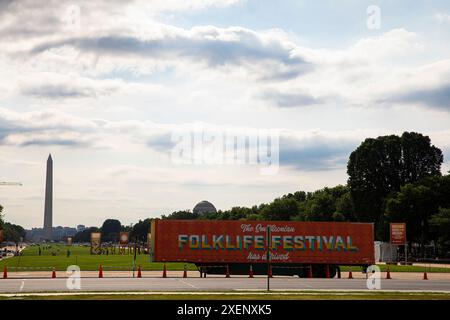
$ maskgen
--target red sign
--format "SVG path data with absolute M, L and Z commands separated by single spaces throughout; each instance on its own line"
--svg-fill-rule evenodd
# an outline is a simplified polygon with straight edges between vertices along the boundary
M 396 245 L 405 245 L 406 243 L 406 223 L 391 223 L 390 226 L 390 243 Z
M 368 223 L 326 222 L 258 221 L 209 221 L 155 220 L 152 225 L 152 248 L 154 261 L 218 262 L 259 263 L 266 263 L 266 228 L 270 227 L 270 258 L 273 263 L 327 263 L 374 264 L 373 225 Z

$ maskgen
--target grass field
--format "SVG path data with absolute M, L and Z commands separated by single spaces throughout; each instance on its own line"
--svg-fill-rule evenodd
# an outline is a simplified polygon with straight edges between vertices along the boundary
M 10 271 L 18 271 L 25 270 L 24 268 L 37 268 L 49 269 L 54 268 L 59 271 L 65 271 L 69 265 L 78 265 L 84 271 L 93 271 L 98 270 L 100 263 L 105 270 L 124 270 L 131 269 L 133 261 L 133 254 L 115 255 L 90 255 L 90 248 L 86 246 L 69 246 L 54 244 L 48 249 L 42 250 L 40 256 L 38 253 L 38 246 L 32 246 L 28 247 L 22 252 L 22 256 L 5 259 L 0 262 L 0 272 L 6 264 Z M 141 266 L 142 269 L 148 271 L 155 271 L 163 269 L 163 263 L 150 262 L 147 254 L 137 255 L 136 264 Z M 407 266 L 391 265 L 389 267 L 391 272 L 424 272 L 425 268 L 421 266 Z M 167 263 L 167 270 L 180 271 L 184 269 L 184 263 Z M 427 268 L 427 272 L 450 273 L 450 268 L 445 268 L 434 267 Z M 196 269 L 195 265 L 191 264 L 187 264 L 187 269 L 191 271 Z M 387 270 L 387 265 L 378 265 L 383 273 Z M 351 270 L 355 272 L 361 271 L 361 267 L 352 267 Z M 341 271 L 349 271 L 350 267 L 342 266 Z M 67 250 L 70 250 L 70 256 L 67 258 Z
M 39 255 L 37 246 L 30 246 L 23 250 L 22 256 L 5 259 L 0 262 L 1 269 L 6 265 L 10 271 L 21 271 L 25 268 L 44 268 L 49 269 L 54 268 L 59 271 L 65 271 L 69 265 L 76 265 L 80 266 L 81 270 L 88 271 L 93 271 L 98 270 L 100 263 L 105 270 L 124 270 L 131 269 L 133 262 L 133 255 L 128 253 L 121 255 L 117 254 L 101 255 L 90 255 L 90 248 L 85 246 L 77 246 L 51 245 L 51 248 L 47 249 L 41 251 L 41 255 Z M 149 262 L 149 255 L 142 254 L 136 256 L 136 265 L 141 265 L 142 270 L 163 270 L 163 263 Z M 168 270 L 184 270 L 184 263 L 167 263 Z M 191 264 L 187 264 L 188 270 L 196 270 L 195 266 Z M 70 250 L 70 256 L 67 258 L 67 250 Z
M 418 293 L 396 292 L 376 292 L 372 293 L 364 292 L 323 292 L 283 293 L 279 292 L 275 293 L 239 293 L 235 292 L 227 294 L 223 293 L 211 293 L 206 292 L 193 295 L 192 294 L 172 293 L 167 294 L 151 293 L 139 293 L 135 294 L 119 293 L 91 293 L 79 295 L 67 294 L 69 295 L 53 295 L 45 294 L 41 295 L 33 294 L 9 296 L 0 295 L 0 300 L 16 299 L 25 300 L 450 300 L 450 294 L 446 293 Z

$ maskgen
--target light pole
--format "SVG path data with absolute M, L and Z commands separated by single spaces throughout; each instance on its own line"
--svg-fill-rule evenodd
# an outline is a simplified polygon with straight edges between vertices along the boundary
M 421 224 L 421 258 L 424 259 L 424 254 L 425 250 L 424 245 L 424 219 L 422 219 Z
M 266 250 L 267 258 L 266 256 L 267 264 L 267 291 L 270 291 L 270 248 L 271 244 L 270 233 L 270 227 L 271 226 L 267 225 L 266 232 Z
M 133 279 L 135 276 L 135 271 L 136 261 L 136 257 L 137 241 L 137 237 L 134 237 L 134 244 L 133 261 L 133 267 L 132 265 L 133 273 Z

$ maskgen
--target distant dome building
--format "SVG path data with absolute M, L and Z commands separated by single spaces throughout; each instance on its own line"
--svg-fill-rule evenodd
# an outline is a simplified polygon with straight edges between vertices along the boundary
M 217 211 L 214 205 L 211 203 L 207 201 L 201 201 L 194 207 L 193 212 L 194 214 L 203 215 L 209 213 L 217 213 Z

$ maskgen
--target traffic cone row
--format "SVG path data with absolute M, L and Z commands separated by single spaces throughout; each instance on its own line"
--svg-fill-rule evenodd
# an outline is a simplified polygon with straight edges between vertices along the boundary
M 3 279 L 8 279 L 8 273 L 7 266 L 4 266 L 3 273 Z M 103 272 L 102 265 L 99 265 L 99 269 L 98 278 L 103 278 Z M 163 271 L 163 278 L 167 278 L 167 268 L 164 262 Z M 252 265 L 250 265 L 249 272 L 249 278 L 253 278 L 254 274 Z M 272 266 L 269 266 L 268 275 L 271 279 L 273 277 Z M 312 266 L 310 266 L 308 273 L 308 278 L 313 278 Z M 387 268 L 386 279 L 392 279 L 390 274 L 390 270 L 389 265 Z M 137 277 L 142 278 L 141 266 L 139 264 L 138 269 Z M 326 278 L 330 278 L 330 272 L 328 264 L 326 267 Z M 230 277 L 229 265 L 226 265 L 226 278 Z M 187 267 L 185 264 L 183 274 L 183 278 L 187 278 Z M 350 269 L 348 275 L 348 279 L 353 279 L 352 269 Z M 53 268 L 51 278 L 56 278 L 56 273 L 55 268 Z M 427 271 L 424 271 L 423 280 L 428 280 Z M 206 276 L 206 271 L 205 274 Z

